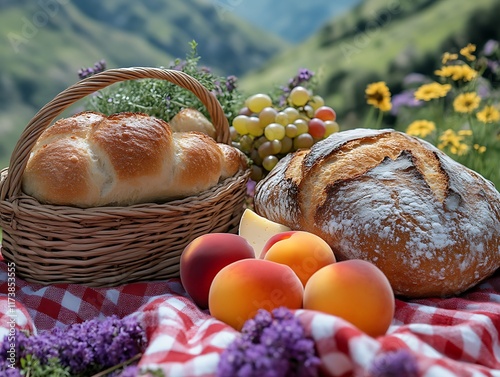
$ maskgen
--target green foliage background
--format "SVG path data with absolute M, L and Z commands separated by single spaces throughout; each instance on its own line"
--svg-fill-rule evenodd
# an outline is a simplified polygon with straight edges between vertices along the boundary
M 136 66 L 166 66 L 176 58 L 183 58 L 189 51 L 189 42 L 195 39 L 199 45 L 200 65 L 206 65 L 220 73 L 239 75 L 265 63 L 269 57 L 289 46 L 282 39 L 258 29 L 229 12 L 223 12 L 212 3 L 201 0 L 167 1 L 149 0 L 140 1 L 116 0 L 105 1 L 89 0 L 61 1 L 57 0 L 2 0 L 0 7 L 0 167 L 8 166 L 11 152 L 22 130 L 39 109 L 64 89 L 78 81 L 78 68 L 92 66 L 95 62 L 105 58 L 108 68 Z M 81 104 L 75 104 L 74 109 L 78 109 Z
M 497 16 L 500 12 L 500 3 L 495 0 L 368 0 L 362 1 L 349 12 L 331 20 L 303 42 L 292 45 L 268 32 L 257 30 L 237 17 L 235 8 L 223 8 L 203 1 L 168 2 L 153 0 L 134 2 L 115 0 L 107 2 L 75 0 L 60 7 L 44 26 L 15 53 L 8 39 L 0 45 L 0 135 L 0 166 L 7 166 L 12 149 L 25 125 L 38 109 L 63 89 L 77 81 L 76 70 L 104 58 L 110 67 L 134 66 L 167 66 L 174 58 L 183 58 L 189 50 L 188 41 L 197 40 L 201 62 L 222 75 L 238 75 L 240 90 L 246 94 L 271 91 L 276 85 L 284 84 L 302 67 L 316 72 L 319 84 L 316 90 L 337 112 L 341 129 L 363 126 L 369 107 L 365 102 L 364 91 L 368 83 L 381 80 L 386 81 L 393 95 L 401 90 L 404 77 L 413 71 L 429 75 L 438 67 L 442 52 L 456 49 L 470 42 L 477 44 L 479 50 L 489 38 L 500 40 L 500 30 L 497 26 Z M 5 0 L 0 6 L 0 35 L 6 36 L 10 33 L 22 34 L 23 20 L 31 20 L 41 9 L 39 3 L 26 0 Z M 300 27 L 299 16 L 290 5 L 289 28 Z M 395 117 L 386 116 L 384 126 L 401 127 Z M 496 155 L 484 163 L 494 166 Z M 272 4 L 268 10 L 275 13 L 278 5 Z M 276 18 L 285 18 L 282 13 L 276 12 Z

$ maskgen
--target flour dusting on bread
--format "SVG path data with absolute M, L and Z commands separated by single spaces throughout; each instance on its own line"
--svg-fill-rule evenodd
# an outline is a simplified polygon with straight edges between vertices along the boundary
M 289 227 L 313 232 L 326 240 L 340 259 L 365 259 L 377 265 L 386 274 L 397 294 L 410 297 L 444 296 L 463 292 L 494 272 L 500 265 L 500 195 L 493 185 L 478 174 L 459 164 L 427 142 L 393 130 L 356 129 L 335 134 L 300 153 L 300 170 L 295 165 L 293 177 L 285 178 L 295 154 L 281 161 L 266 178 L 257 185 L 254 202 L 257 213 Z

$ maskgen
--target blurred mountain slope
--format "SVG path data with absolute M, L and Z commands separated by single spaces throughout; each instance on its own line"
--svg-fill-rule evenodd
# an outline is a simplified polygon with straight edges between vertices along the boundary
M 41 0 L 37 1 L 21 0 L 3 0 L 0 4 L 0 102 L 0 161 L 3 167 L 8 164 L 8 156 L 21 131 L 35 112 L 61 91 L 78 80 L 77 72 L 78 68 L 91 66 L 98 60 L 105 59 L 109 68 L 133 66 L 166 66 L 176 58 L 184 58 L 190 50 L 189 41 L 196 40 L 202 63 L 221 73 L 239 75 L 266 62 L 269 57 L 288 46 L 286 42 L 263 31 L 232 14 L 225 15 L 222 20 L 220 13 L 212 2 L 201 0 L 167 1 L 159 0 L 146 0 L 139 2 L 120 0 L 99 1 L 95 0 Z
M 426 0 L 404 1 L 366 0 L 341 17 L 334 18 L 309 39 L 288 49 L 273 57 L 265 66 L 247 74 L 240 83 L 242 88 L 249 93 L 268 91 L 274 86 L 283 84 L 301 68 L 307 68 L 315 72 L 320 78 L 319 92 L 338 112 L 339 120 L 350 126 L 361 126 L 360 121 L 368 107 L 365 102 L 364 91 L 368 83 L 381 80 L 386 81 L 394 94 L 399 91 L 404 77 L 413 71 L 431 75 L 439 66 L 442 53 L 449 50 L 456 51 L 470 42 L 477 44 L 479 50 L 488 39 L 500 39 L 497 16 L 500 12 L 500 3 L 495 0 Z
M 244 0 L 238 0 L 219 5 L 223 14 L 229 13 L 233 13 L 244 19 L 269 32 L 277 35 L 286 40 L 294 43 L 302 41 L 319 30 L 324 24 L 331 19 L 333 15 L 343 14 L 361 2 L 361 0 L 310 0 L 306 1 L 302 0 L 277 1 L 259 0 L 246 1 Z

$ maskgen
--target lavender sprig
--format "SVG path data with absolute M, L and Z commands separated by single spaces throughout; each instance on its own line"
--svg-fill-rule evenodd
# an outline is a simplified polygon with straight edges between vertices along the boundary
M 314 81 L 315 73 L 306 68 L 300 68 L 297 74 L 289 80 L 287 85 L 280 87 L 281 94 L 278 96 L 271 96 L 274 97 L 279 97 L 277 105 L 280 107 L 286 106 L 286 101 L 292 89 L 298 86 L 304 86 L 308 87 L 315 86 L 316 82 Z
M 241 335 L 222 353 L 217 372 L 219 377 L 234 376 L 243 376 L 247 377 L 258 376 L 269 377 L 294 376 L 313 377 L 318 375 L 319 358 L 315 355 L 314 341 L 307 337 L 301 324 L 287 308 L 278 308 L 270 312 L 260 309 L 254 318 L 247 321 L 243 327 Z
M 96 62 L 93 67 L 85 68 L 80 68 L 78 72 L 78 75 L 80 79 L 84 79 L 98 73 L 103 72 L 106 68 L 106 62 L 105 60 L 101 60 L 97 62 Z
M 414 355 L 406 349 L 402 349 L 394 351 L 387 352 L 376 357 L 370 368 L 370 377 L 395 377 L 399 376 L 412 377 L 418 377 L 418 366 Z
M 131 317 L 120 319 L 116 315 L 101 321 L 96 319 L 72 325 L 65 329 L 55 328 L 49 331 L 44 331 L 36 335 L 29 336 L 20 331 L 16 331 L 16 361 L 15 366 L 20 374 L 29 372 L 30 376 L 55 375 L 57 370 L 58 375 L 84 376 L 91 375 L 103 370 L 126 362 L 136 357 L 145 350 L 146 342 L 145 333 L 135 318 Z M 5 337 L 0 349 L 0 371 L 14 373 L 9 355 L 9 343 Z
M 290 79 L 288 85 L 288 89 L 290 90 L 297 86 L 307 83 L 314 77 L 314 72 L 313 72 L 306 68 L 302 68 L 298 71 L 297 75 Z

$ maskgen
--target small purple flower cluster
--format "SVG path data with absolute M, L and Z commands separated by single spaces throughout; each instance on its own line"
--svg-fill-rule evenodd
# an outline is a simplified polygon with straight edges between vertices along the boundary
M 314 76 L 314 72 L 313 72 L 308 69 L 304 68 L 300 68 L 296 76 L 290 79 L 287 86 L 281 86 L 282 93 L 279 99 L 279 106 L 283 106 L 286 105 L 286 100 L 292 89 L 298 86 L 306 84 L 310 82 Z
M 21 377 L 22 375 L 20 370 L 16 368 L 12 368 L 8 363 L 2 360 L 0 360 L 0 372 L 2 376 L 7 377 Z
M 225 83 L 227 91 L 231 93 L 232 92 L 237 88 L 237 77 L 233 75 L 231 75 L 226 77 L 226 81 Z
M 500 60 L 498 59 L 500 56 L 500 43 L 495 40 L 489 40 L 484 46 L 483 50 L 483 54 L 487 57 L 487 64 L 486 62 L 488 68 L 494 76 L 494 79 L 497 80 L 500 76 Z
M 384 353 L 376 357 L 370 369 L 370 377 L 397 377 L 401 376 L 410 377 L 418 377 L 419 375 L 417 362 L 414 355 L 409 351 L 405 349 L 396 350 Z
M 168 69 L 176 70 L 179 71 L 183 71 L 187 65 L 187 61 L 186 60 L 182 60 L 178 59 L 169 63 Z
M 296 76 L 292 78 L 289 80 L 288 89 L 290 90 L 297 86 L 301 85 L 308 82 L 313 78 L 314 74 L 315 73 L 305 68 L 301 68 Z
M 224 96 L 226 91 L 229 94 L 236 90 L 237 86 L 237 77 L 233 75 L 230 75 L 223 79 L 224 83 L 221 83 L 221 81 L 217 80 L 214 83 L 215 88 L 212 91 L 213 94 L 218 97 Z
M 279 377 L 290 376 L 313 377 L 318 375 L 319 359 L 315 353 L 315 346 L 313 340 L 307 337 L 303 327 L 291 311 L 283 307 L 269 312 L 263 309 L 259 310 L 255 317 L 247 321 L 242 330 L 242 334 L 222 353 L 217 372 L 219 377 L 239 376 L 244 377 Z
M 78 71 L 78 75 L 80 79 L 84 79 L 98 73 L 103 72 L 106 68 L 106 64 L 105 60 L 101 60 L 97 62 L 96 62 L 93 67 L 86 68 L 82 68 Z
M 72 325 L 65 329 L 57 328 L 30 336 L 21 331 L 16 331 L 16 352 L 17 362 L 16 367 L 20 368 L 20 359 L 26 359 L 29 355 L 39 361 L 41 365 L 48 363 L 50 359 L 57 359 L 61 367 L 69 369 L 70 374 L 76 376 L 91 373 L 96 373 L 102 370 L 119 364 L 131 359 L 138 354 L 144 351 L 146 344 L 145 333 L 135 318 L 127 317 L 120 319 L 116 315 L 102 320 L 95 319 Z M 5 338 L 0 347 L 0 371 L 2 364 L 6 365 L 8 354 L 8 342 Z
M 139 369 L 137 365 L 132 365 L 116 372 L 109 376 L 107 377 L 136 377 L 140 375 Z
M 213 82 L 213 88 L 211 91 L 215 96 L 219 98 L 230 95 L 232 93 L 237 89 L 237 76 L 232 75 L 213 80 L 215 78 L 210 67 L 204 66 L 199 67 L 195 65 L 199 60 L 195 58 L 190 61 L 177 59 L 169 64 L 168 69 L 176 70 L 185 72 L 193 76 L 192 70 L 195 70 L 201 79 L 205 78 Z M 166 108 L 169 109 L 172 107 L 172 97 L 169 92 L 164 99 Z
M 393 96 L 392 103 L 391 114 L 397 116 L 401 109 L 401 107 L 406 107 L 415 108 L 420 106 L 425 102 L 415 99 L 414 94 L 415 90 L 411 89 L 402 92 Z

